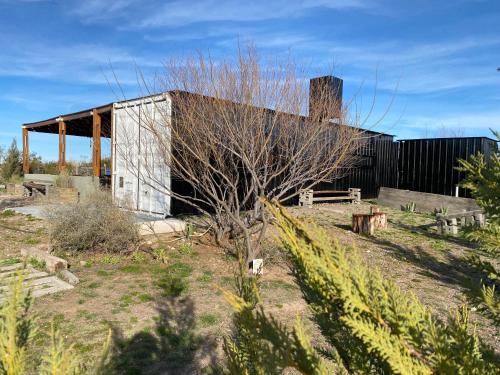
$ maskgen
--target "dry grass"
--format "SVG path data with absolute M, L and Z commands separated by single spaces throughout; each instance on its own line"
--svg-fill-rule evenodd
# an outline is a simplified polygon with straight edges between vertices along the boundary
M 43 297 L 35 300 L 35 309 L 39 315 L 42 326 L 37 342 L 39 350 L 30 353 L 34 365 L 46 345 L 51 322 L 55 321 L 61 332 L 83 357 L 91 359 L 99 353 L 109 326 L 113 328 L 116 347 L 108 374 L 203 374 L 211 364 L 219 362 L 223 356 L 221 349 L 222 337 L 231 333 L 231 311 L 216 286 L 234 288 L 233 273 L 237 265 L 235 259 L 227 256 L 207 238 L 193 238 L 190 251 L 186 251 L 170 238 L 161 236 L 157 239 L 151 238 L 153 249 L 162 249 L 162 262 L 150 256 L 103 254 L 96 252 L 75 252 L 66 256 L 74 273 L 80 278 L 81 283 L 68 292 Z M 342 204 L 316 206 L 312 209 L 292 208 L 296 215 L 315 222 L 344 244 L 356 246 L 368 264 L 381 268 L 387 278 L 393 280 L 404 289 L 413 292 L 432 310 L 441 317 L 446 317 L 448 310 L 466 301 L 471 290 L 471 282 L 481 276 L 462 261 L 462 257 L 476 251 L 464 241 L 438 235 L 433 227 L 434 219 L 429 216 L 383 208 L 389 215 L 389 228 L 370 237 L 360 236 L 350 231 L 351 213 L 369 212 L 369 203 L 360 205 Z M 274 234 L 271 229 L 267 242 L 269 247 L 265 252 L 272 264 L 266 263 L 262 280 L 262 295 L 266 310 L 287 324 L 293 324 L 297 314 L 303 316 L 308 331 L 314 337 L 317 327 L 308 319 L 309 311 L 287 268 L 286 262 L 281 262 L 273 241 Z M 19 249 L 35 234 L 22 231 L 38 232 L 36 237 L 46 244 L 47 238 L 43 231 L 44 222 L 30 219 L 22 214 L 0 218 L 0 224 L 17 228 L 17 231 L 0 227 L 0 257 L 19 255 Z M 498 332 L 489 321 L 476 313 L 471 314 L 480 335 L 498 351 Z M 80 265 L 80 260 L 86 261 L 85 265 Z
M 47 213 L 51 245 L 53 249 L 67 251 L 98 251 L 118 253 L 127 253 L 136 248 L 139 242 L 139 234 L 133 213 L 122 210 L 115 206 L 109 193 L 102 191 L 96 191 L 84 197 L 81 202 L 77 203 L 54 206 L 48 206 Z

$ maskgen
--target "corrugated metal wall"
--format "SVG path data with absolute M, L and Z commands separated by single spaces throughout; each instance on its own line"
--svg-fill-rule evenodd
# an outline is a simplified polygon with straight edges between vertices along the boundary
M 358 160 L 355 167 L 339 173 L 340 177 L 331 182 L 320 184 L 313 189 L 318 190 L 346 190 L 349 188 L 360 188 L 363 200 L 377 197 L 380 186 L 395 186 L 397 182 L 398 143 L 393 141 L 393 137 L 388 135 L 368 137 L 364 147 L 360 148 L 357 154 Z
M 425 139 L 403 140 L 399 141 L 399 154 L 398 173 L 399 177 L 397 186 L 387 186 L 423 192 L 454 196 L 456 187 L 465 177 L 465 173 L 457 171 L 458 159 L 470 160 L 471 156 L 481 151 L 488 159 L 497 148 L 497 143 L 492 139 L 476 137 L 468 138 L 445 138 Z M 458 196 L 465 197 L 470 197 L 470 192 L 460 187 Z
M 470 156 L 480 152 L 486 155 L 487 159 L 498 150 L 497 142 L 491 139 L 482 137 L 458 138 L 442 138 L 405 140 L 394 142 L 392 136 L 383 135 L 371 138 L 367 141 L 367 146 L 362 148 L 358 153 L 359 160 L 356 167 L 341 173 L 341 177 L 330 183 L 321 183 L 314 190 L 346 190 L 350 187 L 361 188 L 363 199 L 376 198 L 381 186 L 431 193 L 454 196 L 456 186 L 465 178 L 465 174 L 456 170 L 458 159 L 470 160 Z M 470 192 L 460 187 L 458 196 L 465 197 L 470 197 Z

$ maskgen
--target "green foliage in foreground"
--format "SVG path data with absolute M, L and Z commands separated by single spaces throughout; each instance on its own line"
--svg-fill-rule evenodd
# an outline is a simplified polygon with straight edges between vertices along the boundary
M 393 283 L 385 279 L 379 271 L 366 267 L 354 251 L 350 251 L 336 242 L 332 243 L 322 231 L 296 220 L 282 208 L 267 205 L 275 217 L 280 230 L 282 243 L 291 254 L 294 274 L 328 347 L 319 349 L 314 347 L 299 318 L 293 329 L 288 329 L 264 311 L 260 302 L 256 279 L 245 276 L 242 268 L 238 284 L 238 296 L 224 291 L 226 298 L 236 311 L 234 316 L 235 332 L 231 339 L 226 339 L 224 348 L 227 355 L 229 372 L 233 374 L 278 374 L 289 366 L 304 374 L 354 373 L 359 374 L 492 374 L 500 371 L 492 352 L 483 345 L 473 329 L 468 323 L 468 310 L 463 307 L 451 313 L 447 324 L 438 320 L 413 296 L 402 291 Z
M 497 259 L 500 258 L 500 155 L 498 152 L 492 155 L 491 160 L 487 161 L 482 154 L 472 156 L 470 161 L 463 160 L 459 160 L 461 167 L 458 169 L 467 173 L 467 178 L 463 181 L 462 186 L 471 190 L 472 195 L 478 204 L 485 212 L 489 221 L 485 227 L 474 229 L 465 235 L 470 240 L 479 243 L 481 249 Z M 498 272 L 493 265 L 489 264 L 490 270 L 489 275 L 483 282 L 480 298 L 487 316 L 491 317 L 495 322 L 497 326 L 500 325 L 500 295 L 498 291 L 499 283 Z M 493 131 L 498 141 L 500 141 L 500 133 Z
M 30 313 L 30 309 L 32 302 L 31 296 L 23 291 L 23 278 L 19 275 L 10 283 L 8 293 L 0 295 L 0 333 L 0 375 L 23 375 L 28 373 L 27 354 L 36 331 L 36 321 Z M 63 339 L 57 330 L 52 328 L 51 344 L 43 358 L 38 373 L 45 375 L 77 375 L 84 374 L 105 375 L 105 363 L 109 351 L 111 339 L 110 333 L 103 347 L 103 351 L 101 356 L 94 365 L 83 364 L 71 346 L 66 346 Z
M 485 212 L 488 218 L 488 224 L 485 228 L 474 231 L 469 238 L 479 242 L 483 250 L 490 253 L 496 257 L 500 257 L 500 154 L 497 152 L 492 155 L 491 160 L 487 161 L 482 153 L 471 157 L 471 161 L 459 160 L 460 166 L 459 170 L 467 173 L 466 179 L 460 184 L 465 188 L 470 189 L 473 196 L 477 203 Z M 499 141 L 500 143 L 500 132 L 493 132 Z

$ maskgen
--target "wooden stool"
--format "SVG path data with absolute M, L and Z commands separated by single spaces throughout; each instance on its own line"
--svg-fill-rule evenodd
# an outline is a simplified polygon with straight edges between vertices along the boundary
M 373 235 L 376 226 L 375 221 L 375 216 L 371 214 L 353 214 L 352 219 L 352 229 L 354 233 L 360 233 L 358 234 L 364 233 L 369 235 Z

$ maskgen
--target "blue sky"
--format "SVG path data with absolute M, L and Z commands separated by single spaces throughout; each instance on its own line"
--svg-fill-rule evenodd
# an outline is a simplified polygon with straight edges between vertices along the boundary
M 219 0 L 166 1 L 122 0 L 0 0 L 0 146 L 7 147 L 15 136 L 20 141 L 20 125 L 110 102 L 116 98 L 107 80 L 114 81 L 111 66 L 129 98 L 140 94 L 136 73 L 136 65 L 149 77 L 162 72 L 162 63 L 172 58 L 189 56 L 198 50 L 209 51 L 216 58 L 232 57 L 239 43 L 253 42 L 262 56 L 284 55 L 290 50 L 298 62 L 306 66 L 311 77 L 333 72 L 344 79 L 344 99 L 355 98 L 358 110 L 366 113 L 370 106 L 376 82 L 376 110 L 368 125 L 373 125 L 394 99 L 388 113 L 375 129 L 396 135 L 400 138 L 457 135 L 475 136 L 490 135 L 488 128 L 500 129 L 500 72 L 495 71 L 500 65 L 500 1 L 465 1 L 303 0 L 229 1 Z M 47 159 L 57 159 L 57 136 L 37 134 L 30 138 L 31 149 Z M 68 155 L 70 159 L 90 158 L 90 141 L 68 136 Z

